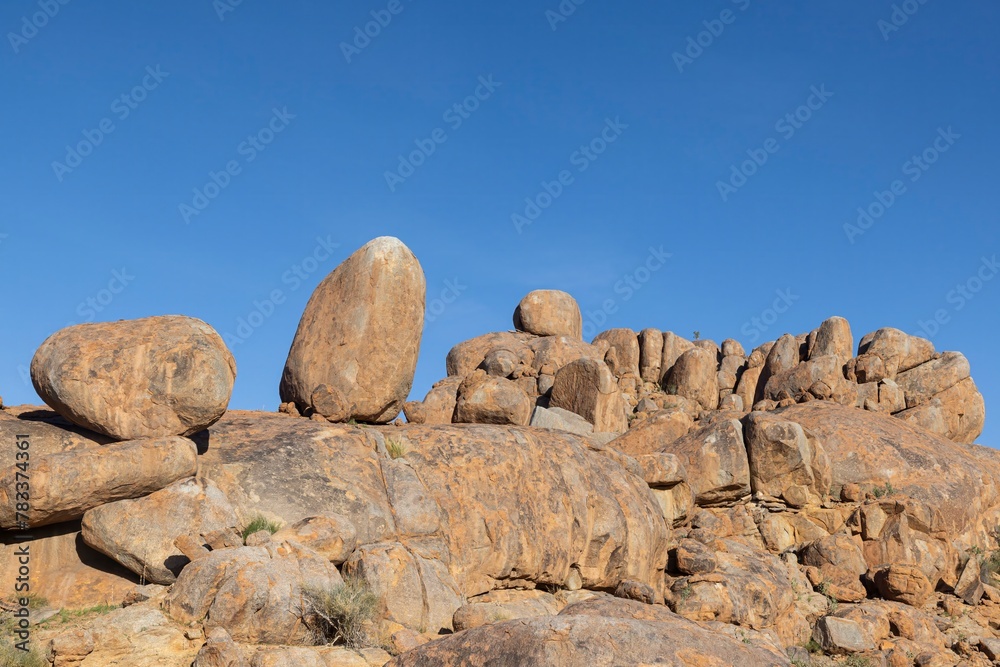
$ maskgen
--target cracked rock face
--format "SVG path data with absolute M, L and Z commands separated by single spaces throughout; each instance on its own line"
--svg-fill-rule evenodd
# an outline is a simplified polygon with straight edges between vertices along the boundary
M 181 316 L 161 316 L 107 323 L 90 323 L 71 326 L 54 333 L 37 350 L 31 365 L 31 377 L 36 390 L 45 402 L 70 422 L 117 440 L 172 436 L 187 436 L 202 430 L 219 419 L 226 412 L 236 375 L 235 359 L 214 329 L 199 319 Z

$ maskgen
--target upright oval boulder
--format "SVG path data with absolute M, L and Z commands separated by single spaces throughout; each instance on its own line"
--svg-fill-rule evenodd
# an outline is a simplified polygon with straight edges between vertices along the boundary
M 218 333 L 203 321 L 190 317 L 171 315 L 113 322 L 79 324 L 60 330 L 44 341 L 35 354 L 31 366 L 32 381 L 40 397 L 59 414 L 75 424 L 118 440 L 191 435 L 215 423 L 227 410 L 236 374 L 235 360 Z
M 412 386 L 422 334 L 426 294 L 426 284 L 422 268 L 413 253 L 397 238 L 381 237 L 369 242 L 353 254 L 322 281 L 311 296 L 301 319 L 290 349 L 280 385 L 281 401 L 294 402 L 300 409 L 311 408 L 311 398 L 316 388 L 324 384 L 339 389 L 346 399 L 351 418 L 364 422 L 387 423 L 399 414 Z

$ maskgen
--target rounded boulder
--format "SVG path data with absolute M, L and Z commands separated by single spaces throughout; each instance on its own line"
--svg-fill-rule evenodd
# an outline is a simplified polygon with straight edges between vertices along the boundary
M 171 315 L 113 322 L 79 324 L 60 330 L 44 341 L 35 354 L 31 366 L 32 381 L 40 397 L 59 414 L 75 424 L 118 440 L 191 435 L 215 423 L 227 410 L 236 375 L 235 360 L 218 333 L 203 321 L 190 317 Z
M 399 414 L 412 386 L 424 321 L 426 282 L 421 266 L 412 252 L 398 238 L 378 237 L 355 252 L 323 280 L 313 293 L 302 316 L 288 355 L 280 385 L 281 402 L 294 402 L 300 410 L 312 406 L 313 391 L 325 384 L 340 390 L 351 409 L 348 417 L 364 422 L 387 423 Z
M 553 336 L 563 335 L 582 340 L 582 316 L 579 306 L 574 298 L 566 292 L 555 290 L 535 290 L 525 296 L 515 310 L 513 317 L 514 326 L 518 330 L 541 336 Z

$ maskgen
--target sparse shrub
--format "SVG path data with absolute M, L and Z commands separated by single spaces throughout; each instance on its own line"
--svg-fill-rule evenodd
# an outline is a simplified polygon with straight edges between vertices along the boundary
M 390 437 L 386 437 L 385 440 L 386 449 L 389 455 L 393 459 L 398 459 L 404 457 L 409 451 L 405 443 L 401 440 Z
M 814 638 L 810 638 L 808 642 L 803 646 L 807 651 L 813 654 L 822 652 L 822 647 Z
M 345 578 L 344 583 L 328 588 L 309 587 L 304 590 L 308 614 L 314 617 L 315 630 L 321 642 L 334 644 L 341 642 L 351 648 L 362 648 L 373 644 L 368 626 L 375 618 L 379 609 L 380 600 L 364 580 L 356 578 Z
M 872 491 L 874 496 L 877 498 L 880 498 L 894 494 L 896 491 L 892 485 L 888 480 L 884 486 L 875 486 Z
M 58 613 L 42 622 L 38 625 L 53 624 L 62 624 L 83 618 L 102 615 L 121 608 L 122 607 L 115 605 L 101 604 L 90 607 L 75 609 L 60 609 Z
M 48 661 L 39 653 L 33 647 L 31 651 L 23 651 L 10 644 L 2 643 L 0 646 L 0 667 L 48 667 Z
M 279 522 L 272 521 L 259 514 L 253 517 L 250 521 L 243 529 L 241 533 L 241 539 L 245 542 L 248 537 L 254 533 L 262 530 L 266 530 L 273 534 L 280 530 L 281 526 Z
M 856 655 L 852 655 L 847 658 L 844 664 L 850 667 L 875 667 L 870 659 Z

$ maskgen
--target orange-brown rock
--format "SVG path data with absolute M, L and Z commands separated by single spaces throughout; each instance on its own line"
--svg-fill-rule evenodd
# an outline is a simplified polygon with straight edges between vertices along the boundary
M 606 341 L 610 349 L 615 350 L 617 361 L 617 368 L 611 369 L 616 376 L 630 374 L 637 377 L 640 372 L 640 353 L 638 336 L 635 331 L 627 328 L 618 328 L 601 332 L 595 337 L 593 344 L 598 344 L 602 341 Z
M 819 328 L 810 334 L 808 341 L 807 359 L 813 359 L 821 356 L 830 355 L 835 356 L 839 362 L 839 366 L 843 367 L 853 356 L 853 337 L 849 322 L 843 317 L 834 316 L 824 321 Z
M 784 420 L 770 413 L 754 412 L 746 418 L 744 432 L 749 459 L 751 487 L 753 491 L 776 499 L 785 496 L 791 487 L 805 487 L 809 497 L 818 503 L 826 499 L 831 483 L 831 467 L 829 459 L 819 439 L 804 430 L 800 424 Z M 793 505 L 800 506 L 806 503 L 792 501 Z
M 43 342 L 32 359 L 31 376 L 36 390 L 45 402 L 71 422 L 118 440 L 193 434 L 216 422 L 227 408 L 236 374 L 235 361 L 219 335 L 207 324 L 194 318 L 179 316 L 163 316 L 106 323 L 79 324 L 58 331 Z
M 708 667 L 736 665 L 743 667 L 779 667 L 791 664 L 784 656 L 708 630 L 673 614 L 664 608 L 626 600 L 607 601 L 602 599 L 567 606 L 558 616 L 517 619 L 472 629 L 425 645 L 396 657 L 388 664 L 392 667 L 443 667 L 482 664 L 487 656 L 498 664 L 523 665 L 547 665 L 553 667 L 592 667 L 596 665 L 631 664 L 655 664 L 670 667 Z
M 350 417 L 365 422 L 385 423 L 395 418 L 400 412 L 412 385 L 423 327 L 426 285 L 422 269 L 411 251 L 400 240 L 390 237 L 380 237 L 369 242 L 353 254 L 325 278 L 314 291 L 304 311 L 290 349 L 280 384 L 281 400 L 294 402 L 301 409 L 309 407 L 313 392 L 319 385 L 328 384 L 340 390 L 352 408 Z
M 306 546 L 336 565 L 343 564 L 358 545 L 356 528 L 350 520 L 341 515 L 308 517 L 292 525 L 281 528 L 273 536 L 274 541 L 293 541 Z
M 874 572 L 872 578 L 879 591 L 879 594 L 887 600 L 899 602 L 918 607 L 922 605 L 933 591 L 930 582 L 920 569 L 913 565 L 901 564 L 892 564 Z
M 972 378 L 968 377 L 955 385 L 935 395 L 925 402 L 915 407 L 898 412 L 895 416 L 918 426 L 926 430 L 963 444 L 973 444 L 982 432 L 985 420 L 985 403 Z
M 690 415 L 679 409 L 670 409 L 657 412 L 651 417 L 632 427 L 625 433 L 609 443 L 609 446 L 615 448 L 624 453 L 634 457 L 659 451 L 686 435 L 692 429 L 694 422 Z
M 556 374 L 550 400 L 550 406 L 562 408 L 578 414 L 594 425 L 596 432 L 623 432 L 627 429 L 626 407 L 618 386 L 607 365 L 603 362 L 588 358 L 581 358 L 562 367 Z
M 163 608 L 170 617 L 182 624 L 204 623 L 206 630 L 222 626 L 237 642 L 279 644 L 293 644 L 311 643 L 314 639 L 304 621 L 303 590 L 312 587 L 327 589 L 343 582 L 342 577 L 333 565 L 310 550 L 295 544 L 270 542 L 266 546 L 229 548 L 214 551 L 184 568 L 164 602 Z
M 245 517 L 265 509 L 291 525 L 310 515 L 344 515 L 356 527 L 358 543 L 400 542 L 411 549 L 415 539 L 445 541 L 449 572 L 466 596 L 481 594 L 514 579 L 561 586 L 576 565 L 587 588 L 613 589 L 624 578 L 659 586 L 666 563 L 669 531 L 656 498 L 645 482 L 598 452 L 591 451 L 582 438 L 554 431 L 506 426 L 471 425 L 383 427 L 387 435 L 410 443 L 405 457 L 395 460 L 381 453 L 379 430 L 293 419 L 274 414 L 231 412 L 209 430 L 207 451 L 201 458 L 202 474 L 214 480 Z
M 645 382 L 659 383 L 661 376 L 661 370 L 663 346 L 663 333 L 656 328 L 646 328 L 641 331 L 638 338 L 640 349 L 640 378 Z
M 668 331 L 662 334 L 663 340 L 663 344 L 660 368 L 660 384 L 664 384 L 667 379 L 668 374 L 680 356 L 685 352 L 695 347 L 692 342 L 679 336 L 672 332 Z
M 751 491 L 749 467 L 741 423 L 735 420 L 724 420 L 698 429 L 671 443 L 660 447 L 662 452 L 676 454 L 689 474 L 687 481 L 693 491 L 697 505 L 706 506 L 731 504 L 749 495 Z
M 514 326 L 518 330 L 541 336 L 563 335 L 577 339 L 582 339 L 582 316 L 576 300 L 565 292 L 554 290 L 534 290 L 524 297 L 515 310 L 513 317 Z
M 900 419 L 821 401 L 814 401 L 779 410 L 774 414 L 782 419 L 798 423 L 820 440 L 831 461 L 833 493 L 837 494 L 842 486 L 853 483 L 872 488 L 890 484 L 897 491 L 925 503 L 940 513 L 933 530 L 946 532 L 956 537 L 994 520 L 998 503 L 997 466 L 999 459 L 993 450 L 958 444 L 909 425 Z
M 196 539 L 212 531 L 237 527 L 239 520 L 234 509 L 216 485 L 206 478 L 191 478 L 174 483 L 143 498 L 111 502 L 89 510 L 84 516 L 82 524 L 82 538 L 87 545 L 117 561 L 147 581 L 167 585 L 172 584 L 189 559 L 173 544 L 178 537 L 187 535 Z
M 696 401 L 704 410 L 715 410 L 719 405 L 719 391 L 716 354 L 701 347 L 694 347 L 680 355 L 670 369 L 664 381 L 664 389 L 666 393 L 680 396 Z
M 28 540 L 11 539 L 0 542 L 0 577 L 13 583 L 19 575 L 18 550 L 26 547 L 30 550 L 31 592 L 46 599 L 51 606 L 73 609 L 88 608 L 105 604 L 119 604 L 140 579 L 122 566 L 87 546 L 80 537 L 80 520 L 33 528 Z
M 88 510 L 113 501 L 142 497 L 181 479 L 195 475 L 197 468 L 197 453 L 193 441 L 179 437 L 168 437 L 123 442 L 98 447 L 66 451 L 32 458 L 30 465 L 30 509 L 18 517 L 16 504 L 20 469 L 13 465 L 0 472 L 0 528 L 13 528 L 23 521 L 32 527 L 78 519 Z
M 456 423 L 527 425 L 531 416 L 533 402 L 525 392 L 521 390 L 515 382 L 502 377 L 490 377 L 480 370 L 467 378 L 459 387 L 454 419 Z

